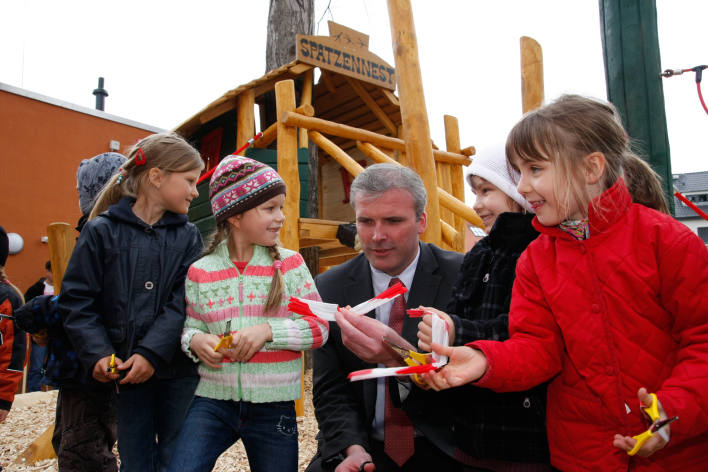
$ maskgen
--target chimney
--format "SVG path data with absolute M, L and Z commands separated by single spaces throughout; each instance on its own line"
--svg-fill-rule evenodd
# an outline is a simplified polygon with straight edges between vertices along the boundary
M 96 97 L 96 103 L 95 108 L 98 110 L 104 111 L 105 105 L 105 99 L 108 95 L 108 92 L 103 88 L 104 84 L 104 78 L 99 76 L 98 88 L 93 91 L 93 93 Z

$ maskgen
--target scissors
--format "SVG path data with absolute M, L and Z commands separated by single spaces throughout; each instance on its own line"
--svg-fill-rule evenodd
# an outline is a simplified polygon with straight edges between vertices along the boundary
M 411 366 L 422 365 L 427 365 L 426 354 L 420 353 L 406 349 L 392 342 L 384 336 L 382 336 L 382 341 L 388 346 L 402 356 L 407 365 Z M 414 374 L 415 382 L 419 385 L 427 385 L 419 379 L 418 374 Z
M 658 401 L 656 396 L 654 393 L 650 393 L 652 400 L 652 405 L 649 407 L 642 405 L 641 409 L 644 415 L 648 417 L 652 422 L 652 424 L 648 430 L 641 434 L 633 437 L 637 442 L 633 449 L 627 453 L 631 456 L 636 454 L 646 442 L 665 426 L 679 419 L 677 415 L 673 417 L 665 420 L 661 420 L 658 410 Z
M 231 320 L 228 320 L 227 322 L 225 331 L 223 335 L 218 344 L 214 347 L 213 351 L 216 352 L 220 348 L 224 347 L 228 349 L 230 346 L 233 339 L 233 335 L 231 332 Z
M 117 367 L 115 361 L 115 354 L 112 354 L 111 359 L 111 360 L 107 369 L 106 370 L 107 373 L 116 374 L 117 372 Z M 117 380 L 113 380 L 116 387 L 117 394 L 119 394 L 119 388 Z

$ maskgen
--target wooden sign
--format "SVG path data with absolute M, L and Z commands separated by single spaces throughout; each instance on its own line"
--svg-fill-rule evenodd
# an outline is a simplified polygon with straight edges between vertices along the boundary
M 396 77 L 395 69 L 378 56 L 368 50 L 369 36 L 333 22 L 329 21 L 330 36 L 315 36 L 297 35 L 297 60 L 324 69 L 374 84 L 380 87 L 394 91 L 396 87 Z

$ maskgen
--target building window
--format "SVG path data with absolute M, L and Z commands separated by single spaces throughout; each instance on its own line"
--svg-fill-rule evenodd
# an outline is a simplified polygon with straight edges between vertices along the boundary
M 698 227 L 697 232 L 698 236 L 702 239 L 704 243 L 708 244 L 708 227 Z
M 687 196 L 688 200 L 694 203 L 697 203 L 708 202 L 708 194 L 699 194 L 695 195 L 691 195 Z

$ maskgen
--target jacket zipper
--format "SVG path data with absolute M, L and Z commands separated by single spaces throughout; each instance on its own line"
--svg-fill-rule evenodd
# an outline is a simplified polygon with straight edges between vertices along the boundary
M 239 274 L 239 302 L 238 325 L 238 330 L 242 329 L 243 303 L 244 299 L 243 294 L 243 275 L 237 267 L 236 269 Z M 240 361 L 238 364 L 238 396 L 239 400 L 243 399 L 242 391 L 241 370 L 242 363 Z

